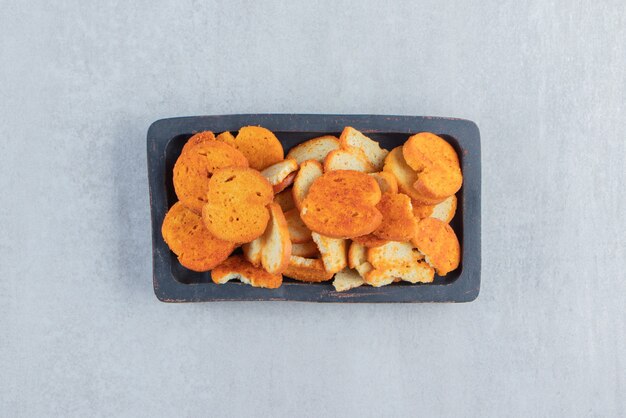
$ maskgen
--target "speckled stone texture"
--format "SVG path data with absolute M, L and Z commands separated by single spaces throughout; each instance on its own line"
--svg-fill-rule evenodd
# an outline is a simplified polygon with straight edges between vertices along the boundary
M 167 2 L 9 1 L 0 1 L 0 372 L 0 415 L 13 417 L 68 416 L 494 416 L 624 416 L 626 412 L 626 69 L 626 4 L 622 1 L 568 1 L 226 2 L 175 1 Z M 461 305 L 342 305 L 287 303 L 162 304 L 153 295 L 145 135 L 151 121 L 170 116 L 250 112 L 355 113 L 456 116 L 476 121 L 482 132 L 483 261 L 481 294 L 475 302 Z

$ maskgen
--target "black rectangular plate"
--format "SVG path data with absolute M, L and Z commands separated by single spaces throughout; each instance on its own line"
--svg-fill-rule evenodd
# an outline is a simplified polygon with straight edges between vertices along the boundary
M 148 129 L 147 143 L 153 250 L 153 281 L 155 293 L 159 300 L 166 302 L 237 301 L 261 300 L 327 302 L 466 302 L 474 300 L 478 295 L 480 287 L 481 250 L 480 246 L 481 222 L 480 197 L 480 137 L 478 128 L 473 122 L 460 119 L 432 117 L 368 115 L 249 114 L 237 115 L 184 117 L 157 120 Z M 434 283 L 424 284 L 397 283 L 379 288 L 364 286 L 344 292 L 335 292 L 331 282 L 319 283 L 303 283 L 286 278 L 279 289 L 255 288 L 238 282 L 216 285 L 210 280 L 210 273 L 197 273 L 182 267 L 161 236 L 161 225 L 168 209 L 176 200 L 172 182 L 172 169 L 184 143 L 195 132 L 210 130 L 214 132 L 235 131 L 246 125 L 260 125 L 274 132 L 283 145 L 285 151 L 306 140 L 326 134 L 338 135 L 345 126 L 351 126 L 363 132 L 389 150 L 404 143 L 410 134 L 428 131 L 440 135 L 453 145 L 460 157 L 464 178 L 462 189 L 457 193 L 458 201 L 457 213 L 451 224 L 461 241 L 462 255 L 460 268 L 444 277 L 435 277 Z

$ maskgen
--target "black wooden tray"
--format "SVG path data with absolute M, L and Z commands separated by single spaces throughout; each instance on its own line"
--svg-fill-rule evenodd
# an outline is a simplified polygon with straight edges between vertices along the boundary
M 459 119 L 432 117 L 368 115 L 250 114 L 239 115 L 183 117 L 158 120 L 148 130 L 147 143 L 153 250 L 153 281 L 155 293 L 159 300 L 166 302 L 237 301 L 261 300 L 327 302 L 466 302 L 474 300 L 478 296 L 480 285 L 481 250 L 480 169 L 480 137 L 478 128 L 473 122 Z M 197 273 L 182 267 L 161 236 L 161 224 L 168 209 L 176 200 L 172 182 L 172 169 L 184 143 L 195 132 L 209 130 L 214 132 L 235 131 L 246 125 L 260 125 L 273 131 L 281 142 L 286 152 L 295 145 L 309 139 L 326 134 L 338 135 L 345 126 L 352 126 L 363 132 L 389 150 L 403 143 L 410 134 L 427 131 L 440 135 L 452 144 L 459 154 L 464 176 L 463 186 L 458 195 L 458 206 L 455 218 L 451 224 L 460 239 L 462 250 L 461 266 L 444 277 L 436 276 L 433 283 L 423 284 L 397 283 L 379 288 L 364 286 L 344 292 L 335 292 L 331 283 L 303 283 L 286 278 L 280 288 L 271 290 L 252 287 L 238 282 L 216 285 L 210 280 L 210 273 Z

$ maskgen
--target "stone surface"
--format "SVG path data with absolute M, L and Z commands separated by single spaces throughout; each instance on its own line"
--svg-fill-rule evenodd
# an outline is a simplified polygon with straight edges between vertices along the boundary
M 0 15 L 0 227 L 0 416 L 551 416 L 624 416 L 626 412 L 626 188 L 626 7 L 623 2 L 518 1 L 278 2 L 158 2 L 3 1 Z M 328 305 L 289 303 L 226 303 L 171 305 L 158 302 L 151 288 L 151 253 L 145 135 L 151 121 L 170 116 L 249 112 L 365 113 L 455 116 L 474 120 L 481 128 L 483 157 L 483 285 L 477 302 L 460 305 Z

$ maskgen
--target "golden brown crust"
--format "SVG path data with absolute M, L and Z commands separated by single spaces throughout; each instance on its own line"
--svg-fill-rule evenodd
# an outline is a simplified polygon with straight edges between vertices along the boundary
M 274 202 L 278 203 L 283 211 L 285 213 L 295 207 L 295 203 L 293 199 L 292 190 L 290 189 L 286 189 L 281 192 L 275 194 L 274 198 Z
M 216 140 L 215 135 L 210 131 L 202 131 L 204 132 L 199 132 L 191 136 L 187 142 L 186 142 L 181 151 L 181 155 L 187 152 L 196 145 L 206 142 Z
M 273 133 L 265 128 L 257 126 L 247 126 L 240 129 L 232 145 L 244 154 L 249 162 L 250 167 L 260 171 L 284 159 L 284 152 L 281 144 Z
M 306 282 L 321 282 L 331 280 L 334 274 L 327 272 L 324 268 L 323 262 L 319 259 L 312 259 L 295 256 L 291 256 L 289 264 L 283 275 L 293 279 Z
M 427 262 L 434 267 L 439 275 L 443 276 L 457 268 L 460 262 L 460 245 L 457 237 L 453 229 L 446 223 L 438 219 L 432 218 L 424 218 L 418 222 L 418 227 L 417 232 L 412 242 L 426 257 Z
M 395 241 L 409 241 L 415 234 L 417 227 L 417 222 L 413 214 L 413 210 L 411 200 L 407 195 L 400 193 L 384 193 L 380 201 L 376 206 L 383 216 L 383 220 L 379 227 L 372 233 L 380 239 Z
M 388 154 L 385 160 L 383 171 L 392 174 L 397 180 L 399 191 L 407 195 L 421 204 L 426 204 L 433 205 L 445 200 L 445 198 L 435 199 L 428 198 L 419 193 L 413 186 L 418 178 L 418 174 L 408 165 L 404 159 L 402 151 L 402 147 L 396 147 Z
M 180 155 L 174 167 L 173 176 L 173 182 L 176 194 L 181 202 L 188 208 L 197 213 L 201 213 L 202 207 L 206 202 L 206 198 L 210 179 L 217 169 L 231 166 L 248 167 L 248 162 L 243 154 L 227 144 L 217 141 L 205 141 L 196 144 Z
M 362 245 L 368 248 L 372 248 L 384 245 L 390 241 L 388 240 L 379 238 L 372 233 L 365 235 L 351 238 L 353 241 Z
M 378 183 L 382 193 L 390 192 L 391 193 L 398 193 L 398 183 L 395 177 L 391 173 L 383 172 L 372 173 L 370 174 Z
M 457 199 L 454 194 L 442 202 L 436 205 L 423 205 L 412 199 L 413 209 L 413 214 L 417 220 L 429 217 L 433 217 L 448 223 L 453 219 L 456 212 L 457 204 Z
M 230 131 L 225 131 L 216 136 L 216 140 L 224 142 L 228 144 L 229 145 L 234 146 L 235 138 Z
M 288 225 L 291 242 L 296 243 L 303 243 L 312 240 L 311 231 L 305 224 L 302 220 L 299 212 L 297 208 L 294 208 L 285 213 L 285 217 Z
M 216 238 L 205 228 L 201 217 L 184 206 L 181 202 L 177 202 L 170 209 L 166 215 L 162 225 L 162 236 L 170 248 L 178 257 L 181 264 L 189 269 L 201 272 L 208 271 L 226 259 L 235 247 L 233 243 Z
M 212 281 L 218 284 L 222 284 L 229 280 L 238 279 L 243 282 L 247 282 L 254 287 L 268 288 L 272 289 L 280 287 L 282 283 L 282 274 L 272 274 L 262 269 L 251 264 L 240 255 L 235 255 L 230 257 L 225 261 L 213 269 L 211 273 Z
M 380 212 L 375 206 L 380 199 L 381 195 L 377 182 L 370 176 L 364 173 L 346 170 L 337 170 L 326 173 L 312 184 L 304 201 L 301 213 L 302 221 L 313 231 L 325 236 L 336 238 L 349 238 L 369 234 L 379 226 L 382 220 L 382 216 Z
M 203 206 L 202 215 L 207 229 L 215 236 L 232 242 L 247 243 L 262 235 L 266 228 L 269 217 L 267 206 L 273 199 L 272 187 L 266 179 L 257 171 L 251 168 L 235 167 L 229 167 L 216 171 L 209 182 L 209 190 L 207 194 L 207 204 Z
M 424 132 L 412 136 L 406 141 L 402 148 L 405 161 L 411 168 L 417 172 L 417 179 L 413 185 L 416 191 L 426 199 L 444 199 L 454 194 L 460 189 L 462 182 L 462 176 L 457 154 L 449 143 L 437 135 L 428 132 Z
M 412 199 L 413 214 L 417 220 L 429 217 L 432 215 L 435 205 L 428 205 L 422 204 L 416 200 Z
M 292 172 L 279 183 L 275 185 L 273 185 L 273 190 L 275 195 L 277 195 L 288 187 L 292 185 L 294 181 L 297 174 L 297 172 Z M 293 203 L 293 197 L 291 196 L 291 200 Z M 292 195 L 291 194 L 291 190 L 289 194 Z

